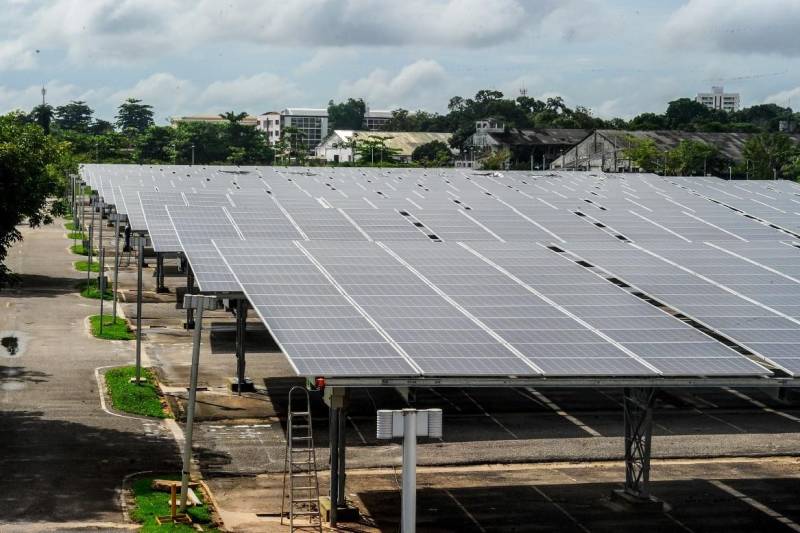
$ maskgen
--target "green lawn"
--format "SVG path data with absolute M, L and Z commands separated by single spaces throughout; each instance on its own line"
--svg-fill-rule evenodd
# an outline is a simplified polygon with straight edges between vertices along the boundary
M 65 224 L 65 228 L 69 231 L 76 231 L 78 228 L 77 224 L 76 224 L 73 222 L 68 222 L 66 223 Z
M 100 331 L 100 316 L 96 315 L 90 316 L 91 332 L 95 337 L 108 340 L 132 340 L 136 337 L 129 329 L 127 322 L 119 316 L 114 324 L 110 314 L 103 317 L 103 332 L 101 336 Z
M 78 261 L 74 263 L 74 268 L 79 271 L 84 272 L 88 270 L 89 266 L 88 261 Z M 99 262 L 93 261 L 91 265 L 91 272 L 99 272 Z
M 67 238 L 69 239 L 76 240 L 81 240 L 81 241 L 88 238 L 86 234 L 82 232 L 76 231 L 74 231 L 67 234 Z
M 100 291 L 98 285 L 98 280 L 95 278 L 91 278 L 88 283 L 84 281 L 79 284 L 80 292 L 81 296 L 88 298 L 100 299 Z M 112 284 L 108 283 L 103 294 L 103 300 L 113 300 Z M 99 270 L 99 263 L 93 262 L 92 264 L 93 270 L 96 264 Z
M 170 514 L 169 492 L 154 491 L 151 487 L 153 476 L 135 480 L 132 487 L 135 499 L 135 507 L 131 512 L 131 517 L 136 521 L 143 524 L 140 533 L 173 532 L 193 532 L 198 531 L 192 526 L 180 524 L 159 526 L 155 520 L 155 516 L 165 516 Z M 187 507 L 187 513 L 193 520 L 195 524 L 199 524 L 203 531 L 212 532 L 220 531 L 210 523 L 211 519 L 209 510 L 206 505 L 195 507 Z M 180 479 L 179 476 L 174 475 L 158 476 L 158 479 Z M 202 499 L 202 495 L 198 490 L 194 492 Z
M 77 244 L 70 247 L 70 250 L 75 254 L 79 255 L 88 256 L 88 249 L 84 247 L 82 243 L 81 244 Z M 97 252 L 96 249 L 93 253 L 93 256 L 97 257 Z
M 135 366 L 130 366 L 109 369 L 105 374 L 106 385 L 112 400 L 113 407 L 118 410 L 129 413 L 160 418 L 168 417 L 164 410 L 154 382 L 154 376 L 150 370 L 143 368 L 141 374 L 147 381 L 139 385 L 129 382 L 135 375 Z

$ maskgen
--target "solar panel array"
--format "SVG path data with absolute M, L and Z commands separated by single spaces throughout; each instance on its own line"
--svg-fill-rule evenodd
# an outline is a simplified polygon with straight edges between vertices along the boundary
M 133 231 L 149 233 L 156 252 L 181 252 L 189 260 L 201 292 L 245 294 L 300 376 L 532 376 L 651 377 L 792 375 L 800 370 L 800 196 L 800 186 L 787 182 L 729 182 L 717 179 L 580 172 L 480 172 L 467 169 L 396 169 L 84 165 L 82 179 L 127 217 Z

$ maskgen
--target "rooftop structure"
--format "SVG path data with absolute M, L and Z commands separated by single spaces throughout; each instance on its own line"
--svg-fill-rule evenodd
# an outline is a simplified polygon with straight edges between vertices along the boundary
M 739 93 L 725 93 L 723 86 L 713 86 L 711 92 L 707 93 L 698 93 L 695 100 L 710 109 L 721 110 L 729 112 L 738 111 L 740 106 L 740 97 Z
M 388 147 L 398 151 L 397 157 L 400 161 L 407 162 L 411 161 L 412 152 L 418 147 L 433 141 L 438 141 L 448 144 L 452 134 L 436 132 L 387 132 L 343 130 L 334 130 L 315 150 L 316 157 L 332 162 L 351 162 L 355 160 L 352 147 L 352 141 L 361 138 L 378 137 L 386 139 L 385 143 Z

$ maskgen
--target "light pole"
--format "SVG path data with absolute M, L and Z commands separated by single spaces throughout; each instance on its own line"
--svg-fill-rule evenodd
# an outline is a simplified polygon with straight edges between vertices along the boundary
M 193 142 L 191 145 L 191 165 L 193 166 L 195 163 L 195 145 Z

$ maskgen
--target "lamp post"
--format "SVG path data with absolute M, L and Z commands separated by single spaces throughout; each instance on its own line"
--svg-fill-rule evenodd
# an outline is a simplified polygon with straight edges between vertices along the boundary
M 191 145 L 191 165 L 193 166 L 195 163 L 195 145 L 193 142 Z

